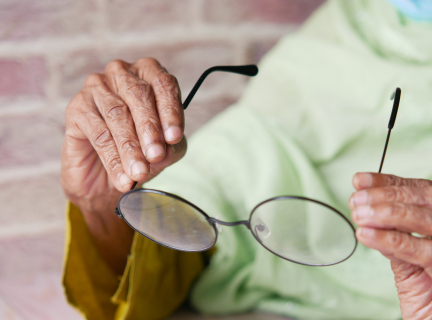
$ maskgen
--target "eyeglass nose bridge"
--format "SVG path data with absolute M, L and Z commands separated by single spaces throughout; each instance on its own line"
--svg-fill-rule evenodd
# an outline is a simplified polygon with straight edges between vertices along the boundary
M 218 224 L 226 226 L 232 226 L 243 225 L 247 227 L 250 231 L 250 221 L 248 220 L 244 220 L 233 222 L 225 222 L 214 218 L 208 217 L 207 220 L 212 223 L 215 224 L 217 223 Z

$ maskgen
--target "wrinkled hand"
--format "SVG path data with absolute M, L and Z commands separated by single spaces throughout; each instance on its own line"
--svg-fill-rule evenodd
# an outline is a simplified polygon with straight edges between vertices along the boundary
M 71 101 L 66 110 L 66 133 L 62 153 L 62 184 L 67 197 L 84 212 L 103 214 L 109 211 L 112 213 L 121 194 L 129 190 L 134 181 L 147 182 L 165 168 L 180 159 L 186 152 L 186 141 L 183 135 L 184 121 L 180 90 L 176 78 L 170 74 L 154 59 L 145 58 L 131 64 L 118 60 L 110 61 L 103 74 L 92 74 L 88 76 L 82 89 Z
M 81 211 L 98 250 L 107 263 L 116 273 L 121 274 L 126 264 L 133 237 L 133 230 L 122 220 L 117 218 L 114 212 L 120 195 L 129 190 L 135 181 L 145 182 L 151 179 L 168 166 L 182 158 L 186 151 L 186 140 L 183 135 L 184 119 L 180 90 L 176 78 L 168 73 L 155 59 L 145 58 L 131 64 L 118 60 L 110 61 L 103 74 L 92 74 L 88 76 L 82 89 L 71 101 L 66 110 L 66 130 L 62 153 L 62 168 L 61 175 L 62 185 L 66 195 Z
M 428 237 L 432 237 L 432 181 L 420 179 L 406 179 L 390 175 L 371 173 L 357 173 L 353 178 L 353 185 L 357 191 L 351 196 L 349 204 L 352 211 L 351 215 L 353 220 L 359 227 L 356 232 L 357 239 L 368 247 L 375 249 L 391 260 L 391 266 L 395 276 L 396 286 L 398 291 L 403 319 L 432 319 L 432 241 Z M 417 233 L 424 237 L 415 236 L 410 233 Z

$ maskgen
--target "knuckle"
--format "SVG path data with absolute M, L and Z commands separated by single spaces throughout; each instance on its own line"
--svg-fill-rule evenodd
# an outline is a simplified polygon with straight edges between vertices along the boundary
M 170 74 L 166 73 L 160 73 L 153 81 L 153 86 L 157 91 L 161 91 L 165 93 L 165 96 L 167 96 L 171 99 L 175 99 L 180 96 L 180 91 L 176 77 Z
M 113 141 L 113 140 L 112 136 L 110 132 L 107 128 L 103 128 L 99 126 L 92 131 L 92 140 L 94 141 L 95 145 L 102 148 L 106 146 L 109 143 Z
M 103 81 L 103 77 L 101 74 L 95 73 L 90 73 L 86 78 L 84 84 L 84 86 L 95 86 L 101 84 Z
M 158 105 L 158 111 L 160 116 L 165 118 L 167 119 L 174 120 L 176 122 L 183 119 L 183 113 L 182 109 L 173 107 L 173 105 L 168 103 L 163 103 Z
M 386 176 L 387 178 L 387 184 L 390 185 L 399 185 L 400 181 L 399 181 L 397 176 L 393 175 L 388 175 Z
M 432 181 L 424 179 L 416 179 L 418 180 L 414 180 L 416 181 L 416 185 L 419 187 L 430 189 L 432 184 Z
M 400 233 L 398 232 L 390 232 L 388 236 L 388 241 L 391 246 L 399 250 L 403 249 L 404 245 L 403 239 Z
M 134 81 L 134 83 L 128 82 L 130 83 L 125 83 L 125 89 L 126 93 L 139 101 L 148 100 L 151 96 L 152 98 L 152 89 L 150 85 L 146 82 L 142 80 L 138 80 L 140 81 Z
M 396 200 L 399 195 L 399 192 L 397 188 L 391 187 L 385 187 L 384 189 L 385 197 L 386 201 L 391 202 L 397 201 Z
M 408 193 L 407 193 L 405 188 L 401 187 L 396 187 L 394 188 L 395 192 L 395 197 L 394 201 L 399 201 L 404 202 L 408 200 L 409 198 L 409 197 Z
M 137 65 L 152 66 L 160 67 L 160 65 L 159 61 L 154 58 L 150 57 L 146 57 L 139 59 L 136 63 Z
M 108 155 L 107 155 L 105 160 L 106 170 L 111 174 L 115 173 L 119 168 L 122 168 L 122 163 L 120 158 L 116 154 L 112 153 Z
M 419 202 L 423 203 L 426 200 L 423 191 L 422 193 L 420 188 L 414 188 L 402 186 L 391 186 L 389 187 L 385 187 L 385 200 L 388 202 L 410 202 L 414 201 L 418 203 Z
M 128 116 L 127 115 L 128 111 L 128 107 L 126 105 L 122 104 L 113 104 L 106 109 L 105 114 L 106 118 L 112 120 L 110 121 L 115 121 L 119 119 L 123 119 Z
M 140 145 L 138 141 L 136 139 L 129 137 L 127 138 L 123 138 L 119 143 L 119 148 L 122 152 L 126 153 L 127 152 L 134 152 L 140 149 Z
M 146 135 L 151 136 L 159 136 L 160 132 L 161 132 L 159 122 L 153 119 L 146 119 L 139 127 L 141 131 L 142 132 Z
M 173 86 L 176 87 L 177 83 L 177 80 L 175 76 L 171 74 L 167 73 L 160 73 L 159 75 L 155 77 L 154 84 L 162 87 L 163 88 L 169 88 Z
M 431 185 L 431 181 L 424 179 L 409 179 L 399 178 L 401 181 L 400 185 L 402 185 L 408 187 L 422 187 L 420 188 L 430 187 Z
M 110 61 L 107 65 L 104 72 L 114 72 L 125 69 L 127 65 L 126 62 L 123 61 L 119 59 L 117 59 Z

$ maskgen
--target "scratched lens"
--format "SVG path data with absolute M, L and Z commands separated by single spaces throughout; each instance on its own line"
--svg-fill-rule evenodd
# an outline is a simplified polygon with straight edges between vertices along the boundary
M 184 201 L 166 194 L 147 189 L 145 190 L 137 190 L 133 192 L 125 194 L 120 200 L 119 208 L 125 221 L 137 231 L 148 238 L 163 245 L 177 250 L 193 252 L 206 250 L 213 246 L 216 240 L 216 232 L 214 226 L 208 222 L 206 216 L 198 210 Z

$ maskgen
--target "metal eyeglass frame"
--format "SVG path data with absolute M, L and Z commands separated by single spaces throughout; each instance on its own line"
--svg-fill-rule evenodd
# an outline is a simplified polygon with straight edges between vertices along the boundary
M 252 210 L 248 220 L 243 220 L 232 222 L 225 222 L 209 216 L 200 208 L 185 199 L 174 194 L 158 190 L 142 188 L 138 189 L 134 189 L 138 182 L 135 182 L 130 190 L 120 197 L 115 213 L 118 217 L 123 219 L 132 229 L 148 239 L 158 244 L 178 251 L 195 252 L 202 252 L 208 250 L 216 244 L 218 237 L 218 232 L 216 224 L 231 226 L 244 225 L 249 229 L 254 237 L 266 250 L 283 259 L 298 264 L 310 266 L 331 266 L 343 262 L 352 256 L 356 249 L 357 245 L 357 239 L 355 239 L 355 244 L 351 253 L 343 259 L 333 263 L 325 264 L 310 264 L 297 261 L 284 257 L 267 247 L 256 235 L 251 229 L 251 220 L 254 213 L 260 206 L 266 203 L 277 200 L 286 200 L 291 199 L 309 201 L 325 207 L 340 216 L 350 227 L 355 235 L 355 228 L 347 218 L 340 212 L 334 208 L 320 201 L 306 197 L 296 196 L 278 196 L 267 199 L 257 204 Z M 144 193 L 153 193 L 173 198 L 188 205 L 204 216 L 207 221 L 212 227 L 215 233 L 215 237 L 213 243 L 207 247 L 199 250 L 183 250 L 160 242 L 154 239 L 132 226 L 127 219 L 125 219 L 120 209 L 123 199 L 132 194 L 137 192 Z M 248 76 L 255 76 L 258 72 L 257 66 L 253 65 L 247 65 L 243 66 L 217 66 L 206 70 L 201 76 L 187 97 L 182 107 L 186 109 L 194 96 L 206 77 L 211 73 L 215 71 L 219 71 L 236 73 Z M 395 92 L 392 94 L 391 98 L 394 102 L 391 115 L 388 126 L 388 132 L 381 161 L 378 173 L 381 173 L 392 128 L 394 127 L 400 101 L 401 92 L 401 88 L 396 88 Z
M 251 224 L 252 216 L 258 208 L 266 203 L 277 200 L 302 200 L 312 202 L 323 206 L 332 211 L 343 219 L 355 234 L 355 229 L 348 219 L 340 212 L 334 208 L 324 203 L 314 199 L 298 196 L 278 196 L 264 200 L 256 205 L 251 212 L 248 220 L 243 220 L 232 222 L 225 222 L 209 216 L 200 208 L 187 200 L 174 194 L 158 190 L 141 188 L 132 190 L 122 195 L 119 200 L 115 213 L 127 223 L 130 227 L 143 236 L 156 243 L 165 247 L 179 251 L 190 252 L 202 252 L 211 248 L 216 244 L 218 237 L 218 231 L 216 224 L 227 226 L 231 226 L 244 225 L 250 230 L 253 236 L 264 248 L 280 258 L 298 264 L 310 266 L 328 266 L 340 263 L 348 259 L 354 253 L 357 246 L 357 241 L 355 238 L 355 244 L 350 254 L 343 259 L 333 263 L 319 264 L 311 264 L 298 261 L 288 258 L 277 253 L 265 245 L 256 234 L 261 230 L 252 231 Z M 126 198 L 130 195 L 137 192 L 144 193 L 150 193 L 157 194 L 173 198 L 188 205 L 204 216 L 215 232 L 215 235 L 213 243 L 207 247 L 199 250 L 185 250 L 162 243 L 153 238 L 131 225 L 127 219 L 125 219 L 119 208 L 124 198 Z M 259 225 L 254 228 L 257 229 Z

